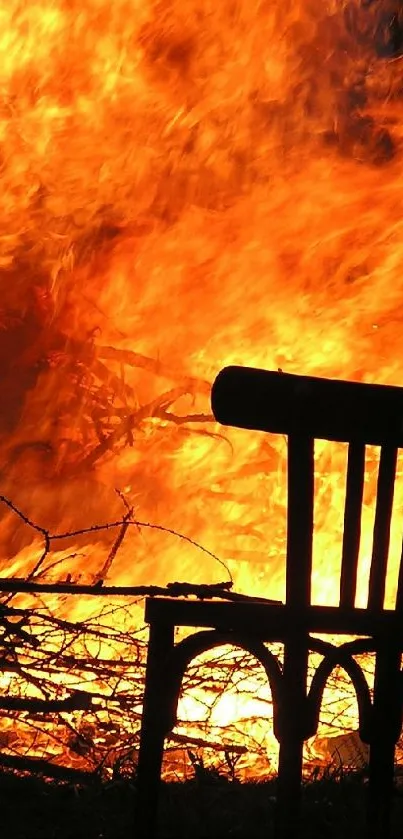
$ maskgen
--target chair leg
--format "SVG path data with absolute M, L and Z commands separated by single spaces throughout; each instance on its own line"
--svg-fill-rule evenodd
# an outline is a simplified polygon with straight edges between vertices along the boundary
M 395 743 L 389 741 L 381 729 L 373 740 L 370 747 L 368 802 L 368 833 L 369 839 L 389 839 L 391 826 L 391 812 L 394 777 L 394 767 Z
M 300 829 L 300 813 L 304 739 L 306 735 L 306 722 L 305 718 L 308 657 L 308 643 L 304 633 L 289 637 L 284 646 L 283 685 L 282 707 L 278 709 L 280 716 L 279 740 L 280 744 L 278 776 L 278 788 L 276 822 L 276 839 L 297 839 Z
M 172 650 L 174 636 L 173 627 L 153 625 L 150 628 L 143 707 L 137 775 L 136 835 L 136 839 L 152 839 L 156 834 L 159 796 L 161 780 L 164 740 L 169 728 L 167 721 L 167 699 L 163 677 L 163 667 L 167 654 Z
M 370 743 L 368 817 L 368 836 L 372 839 L 389 839 L 390 829 L 394 776 L 395 745 L 399 737 L 402 717 L 401 678 L 400 672 L 401 654 L 399 648 L 394 647 L 391 641 L 377 652 L 375 670 L 372 730 Z
M 303 757 L 303 741 L 293 737 L 284 737 L 280 743 L 278 777 L 278 786 L 275 835 L 277 839 L 296 839 L 299 833 L 300 825 L 300 812 Z

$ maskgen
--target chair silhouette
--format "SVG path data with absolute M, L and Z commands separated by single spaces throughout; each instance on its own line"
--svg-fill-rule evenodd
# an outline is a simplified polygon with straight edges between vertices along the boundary
M 403 565 L 401 561 L 394 609 L 384 609 L 384 600 L 398 450 L 403 444 L 403 388 L 306 377 L 243 367 L 228 367 L 220 372 L 212 387 L 212 405 L 215 418 L 223 425 L 287 435 L 287 499 L 286 594 L 284 605 L 256 600 L 241 602 L 147 598 L 145 615 L 150 627 L 138 769 L 138 832 L 143 839 L 154 837 L 164 740 L 176 722 L 177 705 L 183 676 L 189 662 L 203 651 L 226 643 L 242 647 L 256 657 L 264 666 L 272 691 L 274 732 L 279 743 L 276 836 L 285 839 L 297 838 L 298 830 L 304 742 L 317 732 L 323 692 L 330 674 L 337 665 L 343 667 L 353 683 L 357 699 L 360 737 L 370 746 L 367 835 L 373 839 L 390 837 L 390 816 L 394 779 L 395 746 L 401 733 L 403 699 L 401 661 L 403 642 Z M 348 450 L 339 601 L 339 606 L 312 605 L 311 594 L 314 500 L 314 439 L 348 443 Z M 366 608 L 355 607 L 365 471 L 366 444 L 380 447 L 373 539 Z M 368 652 L 376 654 L 373 692 L 354 656 Z M 356 639 L 339 645 L 311 637 L 311 633 L 352 636 Z M 308 652 L 319 652 L 322 657 L 307 690 Z M 280 640 L 285 645 L 282 665 L 264 643 Z M 199 628 L 196 632 L 175 644 L 174 629 L 180 626 Z

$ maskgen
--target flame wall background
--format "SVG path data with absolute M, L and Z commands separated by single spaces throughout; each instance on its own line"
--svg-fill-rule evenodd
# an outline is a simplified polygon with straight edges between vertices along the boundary
M 119 0 L 111 6 L 105 0 L 25 2 L 11 0 L 0 12 L 0 156 L 1 198 L 0 253 L 0 369 L 2 385 L 0 428 L 0 491 L 41 526 L 58 533 L 117 518 L 123 514 L 122 495 L 140 518 L 186 534 L 224 559 L 239 589 L 282 596 L 284 579 L 282 555 L 285 534 L 284 441 L 216 429 L 209 416 L 209 386 L 221 366 L 234 362 L 306 373 L 401 384 L 403 371 L 401 348 L 402 250 L 402 105 L 401 14 L 398 2 L 278 1 L 274 2 L 166 0 Z M 164 582 L 177 578 L 209 583 L 223 578 L 223 566 L 170 535 L 133 528 L 109 570 L 110 583 Z M 343 451 L 319 451 L 315 593 L 330 602 L 334 584 L 323 576 L 323 562 L 337 574 L 337 542 L 342 524 Z M 72 539 L 42 565 L 40 573 L 50 579 L 95 580 L 115 537 L 110 534 Z M 35 532 L 4 507 L 0 523 L 2 575 L 26 576 L 34 566 L 38 555 Z M 376 460 L 370 458 L 366 503 L 370 522 Z M 63 613 L 76 618 L 88 607 L 57 604 Z

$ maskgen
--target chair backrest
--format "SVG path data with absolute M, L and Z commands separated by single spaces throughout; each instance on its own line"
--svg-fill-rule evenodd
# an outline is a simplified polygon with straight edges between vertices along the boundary
M 314 439 L 348 443 L 348 452 L 339 606 L 348 610 L 355 606 L 365 472 L 366 444 L 380 447 L 372 553 L 369 580 L 367 609 L 375 614 L 383 610 L 398 449 L 403 446 L 403 388 L 302 376 L 245 367 L 230 366 L 218 373 L 212 389 L 212 407 L 215 418 L 224 425 L 288 435 L 288 466 L 286 603 L 299 609 L 311 603 L 311 588 L 314 510 Z M 396 610 L 403 611 L 403 561 L 400 562 L 396 599 Z

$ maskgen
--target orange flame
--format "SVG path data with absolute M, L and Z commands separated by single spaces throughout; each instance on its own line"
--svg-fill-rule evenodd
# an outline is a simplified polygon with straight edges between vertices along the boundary
M 1 491 L 38 524 L 54 532 L 73 530 L 123 515 L 117 488 L 140 519 L 164 525 L 206 546 L 225 562 L 238 590 L 282 598 L 284 590 L 283 556 L 285 528 L 284 440 L 217 428 L 209 416 L 209 385 L 222 365 L 237 363 L 331 377 L 402 384 L 403 364 L 400 351 L 401 255 L 401 158 L 402 126 L 399 20 L 387 2 L 364 8 L 358 0 L 266 0 L 253 4 L 245 0 L 117 0 L 112 6 L 104 0 L 10 0 L 0 12 L 0 140 L 2 191 L 0 350 L 4 412 L 0 419 Z M 132 528 L 109 570 L 108 583 L 164 583 L 176 579 L 207 583 L 222 579 L 223 566 L 169 535 Z M 339 559 L 345 462 L 343 447 L 324 446 L 318 454 L 314 596 L 331 604 Z M 60 565 L 45 564 L 49 577 L 91 581 L 103 565 L 111 545 L 110 535 L 71 541 Z M 32 531 L 4 509 L 0 523 L 3 575 L 27 575 L 37 558 Z M 366 566 L 376 465 L 370 455 L 361 563 Z M 401 498 L 399 491 L 387 598 L 392 596 L 401 528 Z

